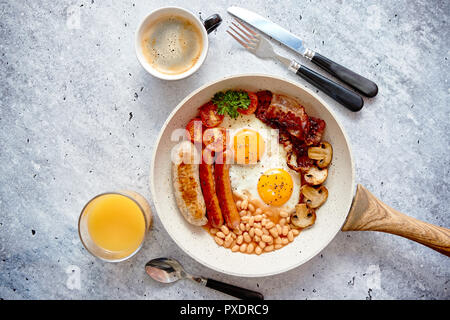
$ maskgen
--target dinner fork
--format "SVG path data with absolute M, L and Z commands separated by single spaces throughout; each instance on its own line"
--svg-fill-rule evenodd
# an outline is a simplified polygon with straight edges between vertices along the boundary
M 308 82 L 321 90 L 330 97 L 350 110 L 355 112 L 362 109 L 364 102 L 362 97 L 337 83 L 302 65 L 296 61 L 280 55 L 275 52 L 271 43 L 258 33 L 235 18 L 236 22 L 232 22 L 232 24 L 227 31 L 234 39 L 246 49 L 258 57 L 264 59 L 271 58 L 276 59 L 286 66 L 290 70 Z

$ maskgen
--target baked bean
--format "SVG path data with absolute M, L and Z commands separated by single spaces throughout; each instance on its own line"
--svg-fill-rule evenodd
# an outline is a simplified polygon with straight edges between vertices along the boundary
M 254 217 L 253 216 L 251 217 L 250 218 L 248 222 L 249 225 L 252 226 L 253 226 L 254 222 Z
M 282 238 L 279 237 L 275 239 L 274 242 L 276 244 L 281 244 L 282 242 Z
M 243 210 L 247 210 L 248 206 L 248 200 L 246 199 L 244 199 L 241 204 L 240 208 Z
M 244 241 L 248 243 L 251 242 L 251 238 L 249 234 L 246 232 L 243 234 Z
M 278 234 L 281 234 L 282 230 L 281 225 L 277 224 L 276 227 Z
M 254 220 L 255 222 L 259 222 L 262 221 L 262 217 L 263 218 L 261 214 L 256 215 L 254 216 Z
M 256 242 L 262 241 L 261 240 L 260 236 L 255 235 L 253 239 L 254 239 L 255 243 Z
M 230 231 L 226 225 L 222 225 L 220 228 L 221 231 L 226 235 L 227 235 L 231 232 Z
M 255 228 L 252 227 L 249 231 L 248 234 L 251 235 L 249 236 L 253 238 L 255 234 Z
M 258 256 L 259 255 L 263 252 L 262 251 L 261 247 L 257 246 L 255 250 L 255 252 Z
M 233 240 L 230 236 L 230 238 L 225 240 L 224 242 L 224 246 L 225 248 L 229 248 L 233 241 Z
M 288 233 L 287 237 L 290 242 L 292 242 L 294 240 L 294 236 L 292 231 L 291 229 Z
M 261 237 L 262 241 L 263 241 L 267 243 L 271 243 L 273 242 L 273 238 L 269 235 L 264 235 Z
M 282 230 L 282 234 L 283 236 L 287 236 L 287 235 L 289 231 L 289 227 L 286 225 L 284 226 L 283 226 Z
M 247 247 L 247 243 L 245 243 L 241 245 L 239 251 L 240 249 L 240 252 L 244 253 L 246 251 Z
M 267 223 L 268 222 L 267 219 L 262 219 L 261 224 L 263 226 L 265 226 Z
M 250 217 L 248 216 L 243 216 L 242 218 L 241 216 L 241 221 L 246 223 L 247 222 L 249 221 Z
M 261 226 L 262 228 L 261 223 L 254 223 L 253 227 L 254 226 L 256 228 L 261 228 Z
M 269 252 L 274 250 L 274 246 L 272 245 L 270 245 L 264 248 L 265 253 L 266 252 Z
M 279 249 L 283 247 L 282 246 L 281 244 L 275 244 L 274 247 L 275 249 Z
M 245 230 L 245 226 L 244 223 L 240 223 L 240 226 L 239 227 L 241 231 L 244 231 Z
M 265 228 L 269 230 L 275 226 L 275 225 L 272 221 L 268 221 L 270 222 L 266 223 Z
M 216 236 L 217 237 L 214 237 L 216 243 L 220 246 L 222 246 L 224 244 L 224 240 Z
M 278 232 L 276 227 L 274 227 L 269 230 L 270 234 L 274 237 L 272 238 L 277 238 L 278 236 Z
M 238 208 L 242 207 L 241 206 L 242 201 L 240 200 L 239 200 L 237 201 L 236 202 L 237 209 Z
M 247 215 L 247 211 L 245 210 L 241 210 L 239 213 L 240 217 L 243 217 Z
M 292 229 L 292 232 L 294 236 L 295 236 L 299 235 L 300 231 L 297 229 Z
M 260 241 L 258 244 L 258 246 L 262 248 L 263 250 L 266 246 L 266 243 L 264 241 Z
M 237 237 L 236 233 L 232 232 L 234 233 L 231 233 L 231 237 L 234 239 L 238 238 Z
M 263 234 L 268 235 L 269 235 L 269 231 L 265 228 L 262 229 L 263 233 Z
M 280 211 L 279 215 L 283 218 L 285 218 L 289 216 L 289 214 L 288 213 L 284 211 Z
M 289 240 L 286 238 L 282 238 L 282 244 L 285 245 L 289 243 Z
M 243 236 L 241 235 L 240 234 L 237 238 L 236 243 L 239 245 L 241 245 L 243 241 Z
M 257 215 L 261 215 L 263 211 L 261 208 L 257 208 L 255 211 L 256 216 Z
M 232 252 L 236 252 L 239 251 L 240 246 L 239 245 L 235 245 L 231 248 Z
M 216 233 L 216 236 L 223 239 L 225 238 L 225 234 L 222 232 L 220 231 Z
M 216 228 L 212 228 L 209 230 L 212 235 L 215 235 L 219 230 Z
M 254 212 L 255 210 L 255 208 L 253 204 L 249 203 L 248 205 L 248 209 L 250 212 Z
M 284 218 L 280 219 L 279 222 L 280 226 L 284 226 L 286 223 L 286 219 Z
M 254 245 L 255 244 L 251 243 L 247 246 L 247 253 L 252 253 L 254 250 Z
M 263 235 L 263 231 L 261 229 L 257 228 L 256 227 L 254 231 L 255 235 L 256 235 L 260 237 Z

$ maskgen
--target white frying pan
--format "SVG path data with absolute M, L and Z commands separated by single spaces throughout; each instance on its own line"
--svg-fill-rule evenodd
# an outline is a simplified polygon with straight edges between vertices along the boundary
M 171 237 L 186 253 L 199 262 L 217 271 L 237 276 L 252 277 L 269 276 L 287 271 L 306 262 L 327 246 L 339 231 L 371 230 L 396 234 L 421 243 L 450 256 L 450 230 L 429 224 L 404 215 L 379 201 L 361 185 L 357 186 L 355 195 L 355 177 L 353 160 L 348 139 L 342 127 L 327 104 L 311 91 L 293 82 L 281 78 L 265 75 L 247 74 L 229 77 L 206 85 L 198 89 L 185 98 L 171 113 L 162 128 L 155 147 L 151 167 L 150 185 L 156 210 L 163 225 Z M 326 128 L 324 139 L 332 144 L 334 153 L 329 175 L 325 184 L 329 192 L 328 201 L 318 209 L 316 222 L 312 227 L 301 232 L 294 242 L 279 250 L 258 256 L 231 252 L 231 250 L 217 246 L 213 239 L 203 228 L 190 225 L 184 219 L 178 210 L 172 189 L 171 168 L 171 150 L 179 141 L 173 139 L 172 134 L 175 129 L 185 128 L 188 121 L 196 115 L 198 107 L 209 100 L 218 91 L 237 88 L 255 91 L 267 89 L 273 92 L 285 94 L 296 98 L 305 108 L 309 115 L 319 117 L 326 121 Z

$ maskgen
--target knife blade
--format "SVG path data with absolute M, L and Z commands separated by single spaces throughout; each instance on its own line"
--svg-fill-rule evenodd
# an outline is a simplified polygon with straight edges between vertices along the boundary
M 255 13 L 243 8 L 233 6 L 228 8 L 228 12 L 238 18 L 273 38 L 305 57 L 311 59 L 307 54 L 308 49 L 304 47 L 303 42 L 300 38 L 291 33 L 287 30 L 265 18 Z
M 287 30 L 267 19 L 249 10 L 239 7 L 233 6 L 228 8 L 228 13 L 247 23 L 257 29 L 288 47 L 314 63 L 321 68 L 368 97 L 374 97 L 378 92 L 378 88 L 376 84 L 370 80 L 333 61 L 330 59 L 304 46 L 303 41 L 298 37 Z

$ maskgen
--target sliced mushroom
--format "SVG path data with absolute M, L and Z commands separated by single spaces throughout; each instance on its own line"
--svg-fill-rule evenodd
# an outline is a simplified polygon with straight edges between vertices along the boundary
M 308 156 L 310 159 L 317 160 L 317 166 L 320 168 L 326 168 L 331 163 L 332 157 L 333 152 L 331 144 L 327 142 L 321 142 L 319 147 L 312 147 L 308 148 Z
M 316 218 L 316 214 L 314 210 L 315 209 L 312 209 L 308 208 L 306 204 L 298 204 L 295 206 L 295 210 L 296 211 L 291 214 L 290 222 L 291 220 L 291 225 L 296 228 L 305 228 L 309 227 L 315 223 Z
M 323 183 L 327 178 L 328 174 L 328 170 L 329 169 L 325 168 L 321 170 L 314 166 L 313 166 L 305 172 L 304 176 L 305 182 L 311 185 L 319 185 Z
M 310 208 L 317 208 L 321 206 L 327 199 L 328 195 L 328 191 L 326 187 L 322 185 L 318 188 L 307 185 L 303 185 L 300 190 L 301 193 L 303 197 L 303 202 Z

